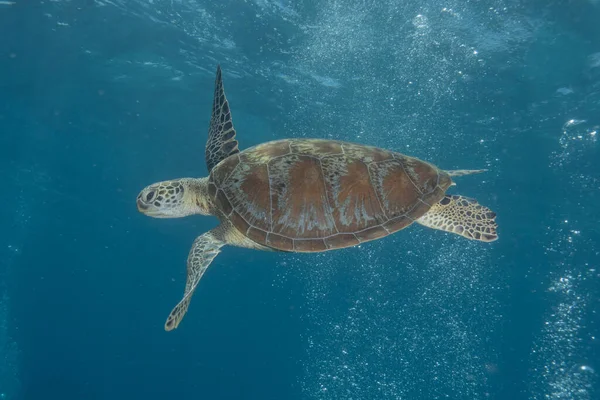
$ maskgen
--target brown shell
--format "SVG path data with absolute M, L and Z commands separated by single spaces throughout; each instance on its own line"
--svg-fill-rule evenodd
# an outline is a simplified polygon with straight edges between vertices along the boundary
M 215 204 L 237 229 L 258 244 L 285 251 L 312 252 L 343 248 L 383 237 L 404 228 L 426 213 L 432 204 L 440 201 L 451 182 L 448 174 L 421 160 L 378 148 L 339 141 L 307 139 L 270 141 L 224 159 L 210 173 L 209 192 Z

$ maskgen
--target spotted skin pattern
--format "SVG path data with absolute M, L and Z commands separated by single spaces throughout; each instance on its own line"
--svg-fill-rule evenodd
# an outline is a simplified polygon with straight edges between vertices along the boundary
M 443 199 L 438 203 L 433 205 L 431 209 L 424 216 L 417 220 L 418 223 L 431 228 L 450 232 L 461 235 L 467 238 L 487 242 L 491 242 L 497 240 L 497 224 L 495 220 L 496 214 L 488 208 L 481 205 L 474 199 L 456 195 L 445 195 Z

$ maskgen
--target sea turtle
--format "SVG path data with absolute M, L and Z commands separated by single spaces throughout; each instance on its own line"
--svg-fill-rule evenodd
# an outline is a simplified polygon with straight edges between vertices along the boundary
M 495 213 L 470 198 L 444 193 L 453 183 L 451 177 L 481 172 L 486 170 L 442 170 L 431 164 L 413 157 L 380 148 L 340 141 L 316 139 L 287 139 L 272 141 L 239 151 L 229 105 L 224 92 L 221 68 L 217 66 L 214 96 L 205 155 L 209 176 L 201 178 L 184 178 L 154 183 L 143 189 L 137 197 L 138 210 L 148 216 L 159 218 L 174 218 L 196 214 L 217 216 L 221 225 L 195 238 L 187 260 L 187 279 L 183 298 L 172 310 L 165 323 L 165 330 L 173 330 L 179 325 L 187 310 L 192 296 L 205 270 L 225 244 L 255 249 L 294 252 L 317 252 L 345 248 L 381 238 L 407 227 L 415 222 L 428 227 L 455 233 L 470 239 L 489 242 L 497 239 Z

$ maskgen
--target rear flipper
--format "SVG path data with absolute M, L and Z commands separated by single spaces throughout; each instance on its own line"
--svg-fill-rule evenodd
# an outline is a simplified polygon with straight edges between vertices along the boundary
M 453 195 L 447 195 L 438 203 L 433 205 L 428 212 L 416 221 L 421 224 L 431 228 L 459 234 L 469 239 L 489 242 L 497 240 L 497 225 L 495 221 L 496 214 L 486 207 L 479 204 L 476 200 L 461 196 Z

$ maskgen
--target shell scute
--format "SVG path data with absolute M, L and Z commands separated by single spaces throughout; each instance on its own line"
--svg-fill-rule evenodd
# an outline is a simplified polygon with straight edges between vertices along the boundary
M 379 225 L 380 226 L 375 226 L 356 233 L 355 235 L 361 242 L 368 241 L 381 238 L 388 235 L 389 233 L 383 226 Z
M 404 167 L 405 171 L 421 194 L 427 194 L 434 190 L 434 189 L 438 184 L 438 170 L 427 163 L 412 157 L 403 156 L 399 159 Z
M 359 159 L 351 159 L 344 155 L 323 158 L 321 162 L 325 178 L 329 204 L 332 209 L 332 214 L 336 225 L 339 232 L 353 233 L 364 229 L 370 226 L 382 224 L 386 219 L 371 180 L 368 166 Z
M 233 211 L 228 217 L 229 221 L 241 232 L 244 234 L 247 234 L 247 232 L 250 227 L 248 223 L 237 211 Z
M 228 157 L 215 166 L 211 171 L 210 174 L 212 180 L 218 187 L 233 173 L 240 162 L 240 157 L 236 154 Z
M 398 160 L 389 160 L 370 164 L 369 168 L 373 183 L 384 212 L 388 219 L 390 219 L 410 212 L 414 205 L 419 199 L 421 195 L 404 169 L 402 163 Z
M 383 226 L 390 232 L 395 232 L 399 230 L 403 229 L 411 224 L 411 223 L 415 221 L 409 217 L 405 215 L 402 215 L 389 220 Z
M 254 227 L 250 227 L 245 235 L 252 240 L 257 243 L 262 243 L 260 244 L 266 243 L 267 239 L 268 232 L 265 231 L 261 229 Z
M 323 238 L 316 238 L 314 239 L 294 239 L 294 250 L 298 252 L 318 252 L 327 250 L 327 247 Z
M 290 238 L 270 232 L 267 235 L 265 243 L 270 246 L 279 249 L 286 251 L 294 251 L 294 241 Z
M 422 200 L 427 203 L 427 204 L 432 205 L 444 198 L 445 192 L 445 188 L 449 187 L 444 185 L 444 189 L 438 185 L 429 193 L 423 196 Z M 442 178 L 443 174 L 444 173 L 440 174 L 440 181 L 442 181 Z
M 386 161 L 394 158 L 393 153 L 387 150 L 374 147 L 370 146 L 361 145 L 353 143 L 344 143 L 343 146 L 344 153 L 351 159 L 359 159 L 366 163 Z
M 281 140 L 260 144 L 253 147 L 251 151 L 243 151 L 240 155 L 241 160 L 246 163 L 253 164 L 265 164 L 274 158 L 290 154 L 291 153 L 290 140 Z
M 414 206 L 410 211 L 408 214 L 409 215 L 415 219 L 417 219 L 421 216 L 425 214 L 431 207 L 431 205 L 419 199 Z
M 227 200 L 231 205 L 250 225 L 266 231 L 271 230 L 271 218 L 269 197 L 270 195 L 269 176 L 266 164 L 256 164 L 252 165 L 241 163 L 235 171 L 221 184 L 217 199 L 220 204 L 226 204 Z M 224 193 L 225 199 L 222 198 L 220 193 Z
M 287 156 L 276 158 L 269 162 L 269 169 L 271 185 L 272 232 L 294 238 L 317 238 L 331 235 L 337 232 L 327 200 L 327 194 L 319 159 L 311 156 L 291 154 Z
M 233 210 L 233 207 L 225 194 L 223 190 L 218 190 L 216 196 L 216 200 L 220 206 L 221 211 L 227 216 L 230 215 Z
M 343 154 L 344 151 L 341 143 L 335 141 L 318 139 L 311 139 L 307 140 L 290 140 L 290 147 L 293 153 L 298 154 L 309 155 L 323 157 L 333 155 Z
M 346 247 L 353 246 L 360 244 L 360 242 L 354 234 L 347 234 L 342 233 L 325 238 L 324 241 L 328 249 L 334 249 Z

